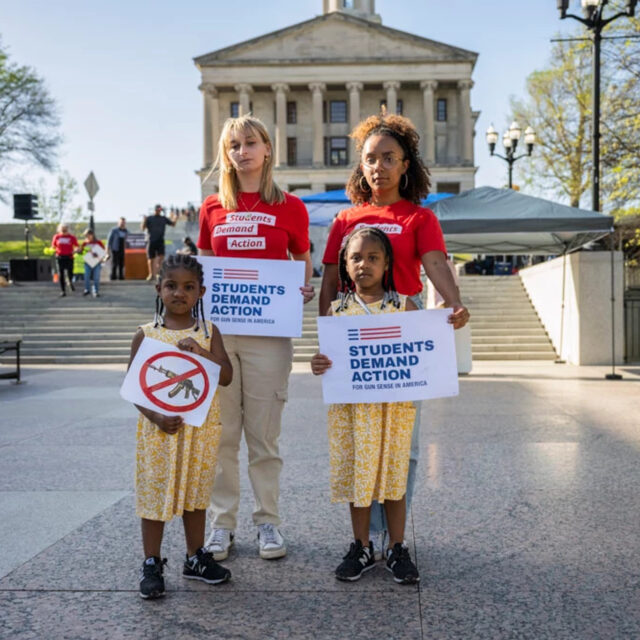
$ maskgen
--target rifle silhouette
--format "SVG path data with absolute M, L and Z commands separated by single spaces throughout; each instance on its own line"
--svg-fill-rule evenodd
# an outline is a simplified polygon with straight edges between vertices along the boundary
M 191 379 L 187 379 L 179 382 L 168 393 L 169 398 L 173 398 L 183 390 L 185 394 L 185 399 L 189 399 L 190 394 L 193 395 L 194 400 L 196 401 L 201 392 L 198 388 L 195 387 Z M 162 367 L 163 366 L 154 366 L 153 364 L 149 364 L 149 368 L 153 369 L 161 373 L 170 379 L 176 377 L 178 374 Z

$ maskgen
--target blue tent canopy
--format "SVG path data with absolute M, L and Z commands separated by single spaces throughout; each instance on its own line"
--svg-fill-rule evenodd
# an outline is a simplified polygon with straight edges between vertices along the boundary
M 350 201 L 344 189 L 329 191 L 303 196 L 301 198 L 306 205 L 309 212 L 310 220 L 310 225 L 323 226 L 329 226 L 336 214 L 341 210 L 352 206 Z M 443 193 L 429 194 L 422 202 L 423 206 L 428 206 L 439 200 L 452 197 L 455 194 Z

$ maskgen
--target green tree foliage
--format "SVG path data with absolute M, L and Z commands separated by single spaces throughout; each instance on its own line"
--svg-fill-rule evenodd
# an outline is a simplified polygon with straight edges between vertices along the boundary
M 26 66 L 20 66 L 11 62 L 0 40 L 0 175 L 6 175 L 9 168 L 26 162 L 48 169 L 52 169 L 61 139 L 57 130 L 59 122 L 54 101 L 50 96 L 43 82 L 32 69 Z M 0 182 L 0 197 L 5 202 L 8 185 Z
M 78 183 L 68 172 L 64 171 L 58 175 L 55 189 L 50 194 L 46 190 L 44 181 L 41 181 L 38 189 L 39 213 L 43 220 L 33 225 L 34 236 L 44 241 L 49 241 L 55 232 L 59 223 L 63 221 L 70 224 L 74 232 L 79 230 L 73 228 L 75 222 L 77 226 L 86 219 L 81 206 L 75 204 L 74 200 L 78 197 Z
M 592 46 L 590 41 L 554 42 L 550 63 L 546 68 L 532 73 L 527 80 L 527 98 L 512 100 L 512 115 L 524 126 L 531 125 L 536 131 L 537 143 L 530 161 L 518 167 L 523 182 L 535 190 L 554 194 L 569 201 L 572 206 L 590 207 L 592 156 Z M 602 40 L 601 55 L 601 200 L 603 209 L 620 220 L 628 216 L 636 216 L 640 211 L 640 72 L 640 41 L 629 38 Z M 621 18 L 611 23 L 602 33 L 606 37 L 634 34 L 640 36 L 640 20 Z M 581 28 L 572 35 L 577 38 L 586 38 L 590 32 Z M 615 3 L 611 3 L 611 13 L 616 10 Z

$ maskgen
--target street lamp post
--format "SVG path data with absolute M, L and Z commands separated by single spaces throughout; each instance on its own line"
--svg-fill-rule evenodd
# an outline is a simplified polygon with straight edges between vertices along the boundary
M 593 108 L 592 137 L 592 209 L 600 212 L 600 80 L 600 52 L 602 36 L 602 30 L 610 23 L 620 17 L 624 16 L 633 17 L 638 0 L 626 0 L 625 10 L 604 19 L 604 10 L 609 0 L 581 0 L 583 12 L 583 17 L 567 13 L 569 6 L 569 0 L 557 0 L 557 7 L 560 12 L 561 20 L 569 17 L 579 21 L 593 32 L 593 91 L 592 102 Z M 612 228 L 610 237 L 611 259 L 611 330 L 612 352 L 612 373 L 604 375 L 607 380 L 619 380 L 623 377 L 615 372 L 615 316 L 614 237 Z
M 502 159 L 508 163 L 508 185 L 511 190 L 513 187 L 513 182 L 512 178 L 513 170 L 513 164 L 521 158 L 531 156 L 535 142 L 535 132 L 529 125 L 524 133 L 525 137 L 524 140 L 527 147 L 527 152 L 518 156 L 515 155 L 518 143 L 521 137 L 522 131 L 517 122 L 513 121 L 509 129 L 503 134 L 503 144 L 505 151 L 505 156 L 495 153 L 495 147 L 499 136 L 497 131 L 491 126 L 487 129 L 486 138 L 491 156 L 495 156 Z
M 600 54 L 602 35 L 602 30 L 610 23 L 620 17 L 625 16 L 634 17 L 637 0 L 626 0 L 625 10 L 617 13 L 608 18 L 604 18 L 604 10 L 609 0 L 581 0 L 583 12 L 583 17 L 567 13 L 569 6 L 569 0 L 556 0 L 561 19 L 572 18 L 580 22 L 593 32 L 593 88 L 592 105 L 593 109 L 592 136 L 592 151 L 593 155 L 592 172 L 592 209 L 600 212 L 600 76 Z

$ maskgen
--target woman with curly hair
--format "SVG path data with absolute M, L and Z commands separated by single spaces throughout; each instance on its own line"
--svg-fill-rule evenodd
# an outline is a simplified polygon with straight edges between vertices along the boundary
M 319 303 L 321 316 L 328 313 L 331 303 L 337 296 L 339 285 L 338 259 L 342 242 L 355 228 L 376 226 L 388 235 L 394 253 L 393 277 L 398 293 L 408 296 L 419 309 L 424 308 L 421 295 L 420 267 L 423 266 L 428 277 L 452 311 L 448 321 L 457 329 L 463 327 L 469 319 L 469 312 L 461 302 L 458 289 L 446 261 L 446 247 L 439 223 L 434 213 L 420 204 L 422 199 L 429 194 L 430 176 L 419 155 L 419 136 L 412 122 L 403 116 L 382 113 L 368 118 L 357 125 L 351 134 L 361 159 L 351 174 L 346 189 L 354 207 L 341 211 L 333 222 L 323 259 L 324 270 Z M 382 506 L 374 502 L 371 512 L 370 533 L 377 559 L 385 554 L 386 526 Z M 413 430 L 406 496 L 408 512 L 413 492 L 419 449 L 420 403 L 416 403 L 416 417 Z

